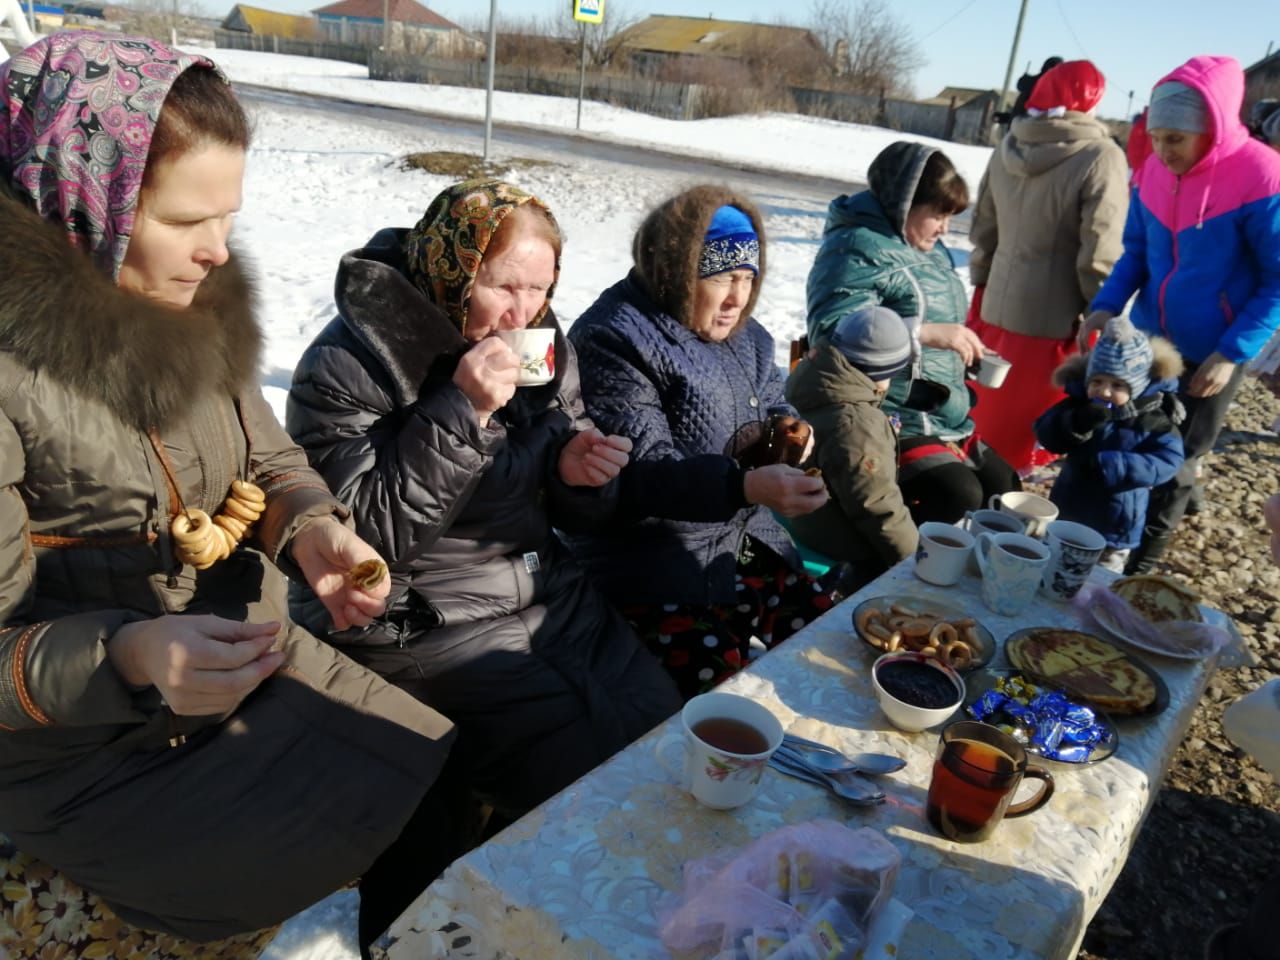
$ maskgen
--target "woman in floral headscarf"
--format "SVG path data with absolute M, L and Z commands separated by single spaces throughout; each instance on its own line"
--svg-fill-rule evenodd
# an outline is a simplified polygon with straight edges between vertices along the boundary
M 408 822 L 429 821 L 435 833 L 412 836 L 417 876 L 392 871 L 401 889 L 374 897 L 362 881 L 362 929 L 375 935 L 448 859 L 449 824 L 422 798 L 440 770 L 452 734 L 447 721 L 289 622 L 284 571 L 313 585 L 328 616 L 343 627 L 363 624 L 382 610 L 388 584 L 359 587 L 345 574 L 377 554 L 339 521 L 347 514 L 278 425 L 257 385 L 260 338 L 249 277 L 226 243 L 241 192 L 249 130 L 244 113 L 213 64 L 140 38 L 82 32 L 44 38 L 0 68 L 0 670 L 0 949 L 8 956 L 256 957 L 277 923 L 360 875 L 385 877 L 381 856 Z
M 364 247 L 343 256 L 336 281 L 337 317 L 317 336 L 297 366 L 288 404 L 287 427 L 333 490 L 352 510 L 358 529 L 390 563 L 393 585 L 386 613 L 367 628 L 334 632 L 329 638 L 357 659 L 453 719 L 460 728 L 458 752 L 477 791 L 505 816 L 519 815 L 565 786 L 679 708 L 679 699 L 665 674 L 559 544 L 551 529 L 590 529 L 615 514 L 619 498 L 618 473 L 628 460 L 629 441 L 602 435 L 584 415 L 574 355 L 548 306 L 558 275 L 561 240 L 555 220 L 540 200 L 505 183 L 473 181 L 448 188 L 433 201 L 416 228 L 380 230 Z M 497 333 L 533 326 L 555 329 L 552 381 L 516 389 L 518 358 Z M 303 622 L 322 629 L 322 611 L 312 598 L 298 607 Z

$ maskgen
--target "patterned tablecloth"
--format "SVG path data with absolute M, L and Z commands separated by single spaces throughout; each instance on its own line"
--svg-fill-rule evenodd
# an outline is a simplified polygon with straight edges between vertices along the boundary
M 668 956 L 657 937 L 655 916 L 660 900 L 679 888 L 682 863 L 736 847 L 783 825 L 823 817 L 881 830 L 904 858 L 894 897 L 915 912 L 900 941 L 900 957 L 941 959 L 1074 958 L 1086 925 L 1116 880 L 1214 665 L 1143 656 L 1164 677 L 1170 692 L 1170 706 L 1157 716 L 1119 721 L 1120 743 L 1115 756 L 1093 766 L 1052 765 L 1057 789 L 1049 804 L 1034 814 L 1002 823 L 991 840 L 978 844 L 951 843 L 932 832 L 923 811 L 938 731 L 907 735 L 889 726 L 874 698 L 868 671 L 876 653 L 853 633 L 850 613 L 862 598 L 895 594 L 958 603 L 990 629 L 1002 646 L 991 667 L 1005 666 L 1002 641 L 1016 629 L 1029 626 L 1082 626 L 1076 609 L 1041 598 L 1017 619 L 994 616 L 980 601 L 978 580 L 967 576 L 954 587 L 933 587 L 914 578 L 910 558 L 820 618 L 723 687 L 766 703 L 790 731 L 846 749 L 892 752 L 908 758 L 906 769 L 883 781 L 889 801 L 875 808 L 853 808 L 816 787 L 767 769 L 757 798 L 739 810 L 718 813 L 701 807 L 678 786 L 681 751 L 679 717 L 672 719 L 456 863 L 420 896 L 375 948 L 375 955 L 395 960 L 472 957 L 499 960 L 636 960 Z M 1094 575 L 1100 582 L 1113 576 L 1099 569 Z

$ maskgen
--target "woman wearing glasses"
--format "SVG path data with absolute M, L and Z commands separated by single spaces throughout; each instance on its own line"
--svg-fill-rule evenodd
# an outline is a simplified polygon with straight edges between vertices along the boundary
M 750 201 L 724 188 L 702 185 L 685 190 L 649 212 L 633 242 L 634 267 L 627 277 L 604 292 L 573 326 L 569 337 L 578 351 L 584 401 L 598 429 L 628 437 L 634 444 L 631 464 L 623 473 L 624 486 L 643 486 L 651 496 L 660 488 L 670 519 L 652 518 L 570 537 L 575 551 L 667 668 L 686 698 L 710 687 L 786 637 L 830 605 L 829 597 L 806 575 L 790 538 L 773 514 L 795 517 L 815 510 L 828 500 L 824 483 L 795 466 L 803 449 L 751 470 L 727 453 L 737 436 L 759 432 L 781 418 L 793 434 L 808 434 L 784 399 L 771 336 L 751 315 L 765 271 L 765 242 L 760 214 Z

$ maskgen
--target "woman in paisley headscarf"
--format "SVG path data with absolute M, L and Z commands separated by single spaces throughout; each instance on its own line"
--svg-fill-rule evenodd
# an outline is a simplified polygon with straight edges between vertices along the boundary
M 257 386 L 260 341 L 250 280 L 226 241 L 239 203 L 249 135 L 246 116 L 213 63 L 140 38 L 82 32 L 44 38 L 0 68 L 0 674 L 0 947 L 5 956 L 249 957 L 258 955 L 276 924 L 358 876 L 385 876 L 382 855 L 407 823 L 430 821 L 435 833 L 413 835 L 416 875 L 392 871 L 406 885 L 379 899 L 362 883 L 362 932 L 376 934 L 448 859 L 449 826 L 423 798 L 441 768 L 451 735 L 448 722 L 288 620 L 284 571 L 311 584 L 335 624 L 357 627 L 382 610 L 389 584 L 359 587 L 346 574 L 377 553 L 340 522 L 348 514 L 280 428 Z
M 629 441 L 600 434 L 583 413 L 575 356 L 548 306 L 558 276 L 561 242 L 556 220 L 540 200 L 506 183 L 471 181 L 443 190 L 414 229 L 384 229 L 341 260 L 336 283 L 337 316 L 310 345 L 295 370 L 286 426 L 339 497 L 351 508 L 359 530 L 390 564 L 393 585 L 386 612 L 366 628 L 332 632 L 331 642 L 454 720 L 459 728 L 458 753 L 476 791 L 507 818 L 525 812 L 602 761 L 680 707 L 674 687 L 622 618 L 605 602 L 551 531 L 590 529 L 615 515 Z M 552 381 L 516 389 L 518 358 L 496 333 L 533 326 L 555 329 Z M 311 598 L 296 608 L 302 622 L 322 629 L 323 613 Z

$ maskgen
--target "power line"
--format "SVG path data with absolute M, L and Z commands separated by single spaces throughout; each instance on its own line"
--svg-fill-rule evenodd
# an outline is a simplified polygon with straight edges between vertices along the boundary
M 1085 59 L 1091 59 L 1086 49 L 1079 39 L 1065 13 L 1062 6 L 1061 0 L 1055 0 L 1059 12 L 1063 22 L 1080 52 Z
M 979 0 L 971 0 L 958 11 L 942 23 L 937 27 L 920 37 L 920 41 L 926 39 L 944 28 L 974 5 Z

